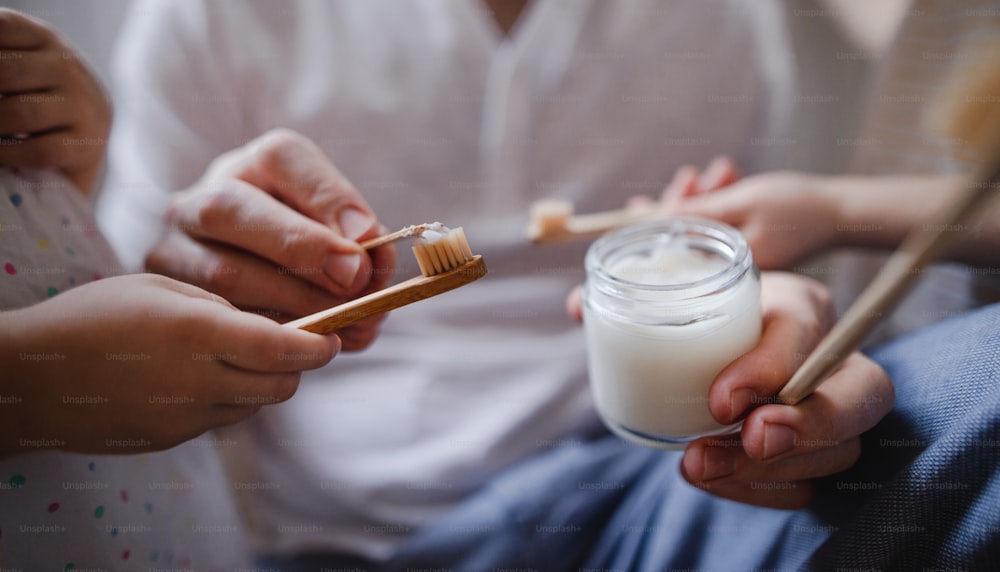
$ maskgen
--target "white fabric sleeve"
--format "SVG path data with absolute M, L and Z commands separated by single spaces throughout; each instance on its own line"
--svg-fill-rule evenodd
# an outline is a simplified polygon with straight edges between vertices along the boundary
M 215 157 L 241 143 L 242 121 L 240 90 L 227 63 L 225 23 L 213 15 L 211 3 L 137 0 L 132 4 L 116 48 L 112 71 L 112 94 L 116 110 L 109 147 L 109 176 L 98 202 L 97 214 L 100 225 L 128 271 L 141 270 L 146 254 L 162 232 L 164 214 L 170 192 L 186 188 L 196 181 Z

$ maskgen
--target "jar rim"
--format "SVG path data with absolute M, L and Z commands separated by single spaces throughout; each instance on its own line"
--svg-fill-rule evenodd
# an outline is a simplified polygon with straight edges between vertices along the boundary
M 585 256 L 585 266 L 588 274 L 595 274 L 608 285 L 651 292 L 674 293 L 685 291 L 691 293 L 700 292 L 695 296 L 726 288 L 739 280 L 753 265 L 752 254 L 745 238 L 739 230 L 727 224 L 707 218 L 688 215 L 680 215 L 628 226 L 606 234 L 592 243 Z M 728 257 L 728 263 L 717 271 L 693 281 L 668 284 L 652 284 L 637 282 L 611 274 L 605 266 L 606 257 L 630 244 L 643 244 L 662 236 L 673 238 L 682 235 L 700 235 L 725 245 L 727 252 L 715 251 L 718 255 Z

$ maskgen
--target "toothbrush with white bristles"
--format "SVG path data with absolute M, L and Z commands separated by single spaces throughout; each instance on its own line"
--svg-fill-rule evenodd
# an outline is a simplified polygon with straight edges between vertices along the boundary
M 322 334 L 328 334 L 371 316 L 382 314 L 401 307 L 454 289 L 474 281 L 486 275 L 487 270 L 483 257 L 472 253 L 462 228 L 447 228 L 439 222 L 406 227 L 398 231 L 365 242 L 360 245 L 367 250 L 404 238 L 414 238 L 413 251 L 421 270 L 422 275 L 334 307 L 285 323 L 286 326 Z

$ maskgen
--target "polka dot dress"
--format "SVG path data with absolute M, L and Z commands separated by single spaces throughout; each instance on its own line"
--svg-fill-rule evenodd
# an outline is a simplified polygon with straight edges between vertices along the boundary
M 56 175 L 42 172 L 1 169 L 0 177 L 3 190 L 0 194 L 0 265 L 4 269 L 0 275 L 0 310 L 26 306 L 56 295 L 74 286 L 122 273 L 116 258 L 94 222 L 89 201 Z
M 228 570 L 249 565 L 244 535 L 219 456 L 219 443 L 230 448 L 239 444 L 207 435 L 167 451 L 141 455 L 109 456 L 79 455 L 40 449 L 0 460 L 0 570 Z M 116 257 L 96 227 L 88 201 L 57 174 L 0 169 L 0 310 L 30 306 L 79 285 L 120 273 Z M 18 395 L 0 389 L 0 416 L 5 408 L 18 406 Z

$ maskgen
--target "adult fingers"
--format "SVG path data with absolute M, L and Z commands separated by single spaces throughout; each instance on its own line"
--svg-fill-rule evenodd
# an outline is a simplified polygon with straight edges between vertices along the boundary
M 763 483 L 798 482 L 829 475 L 845 470 L 854 464 L 860 456 L 860 438 L 853 437 L 839 441 L 835 445 L 788 457 L 774 463 L 763 463 L 749 457 L 743 448 L 736 444 L 740 439 L 703 439 L 689 446 L 682 461 L 683 474 L 692 484 L 710 490 L 738 488 L 753 484 L 764 489 Z
M 224 179 L 213 183 L 211 188 L 187 191 L 178 195 L 171 203 L 167 217 L 192 236 L 234 246 L 275 263 L 290 273 L 333 292 L 343 294 L 354 291 L 368 281 L 360 271 L 367 261 L 360 248 L 354 241 L 343 238 L 322 224 L 303 215 L 250 184 L 241 181 Z
M 788 380 L 833 323 L 833 306 L 828 291 L 816 281 L 788 273 L 770 272 L 762 274 L 762 332 L 760 341 L 755 347 L 722 370 L 713 383 L 709 393 L 709 406 L 715 420 L 727 425 L 735 422 L 744 416 L 751 407 L 770 401 Z
M 380 325 L 387 315 L 384 314 L 370 317 L 337 331 L 336 334 L 340 337 L 343 351 L 355 351 L 363 349 L 370 345 L 374 341 L 378 334 Z
M 397 250 L 394 244 L 391 243 L 368 251 L 368 256 L 371 262 L 370 278 L 366 288 L 365 293 L 379 290 L 387 286 L 395 274 L 397 261 Z
M 390 244 L 369 251 L 369 256 L 371 260 L 371 276 L 368 284 L 359 296 L 380 290 L 387 286 L 395 272 L 397 254 L 394 245 Z M 387 316 L 383 314 L 362 320 L 336 332 L 341 338 L 343 350 L 359 350 L 365 348 L 373 342 L 379 331 L 379 326 Z
M 56 130 L 24 139 L 14 138 L 4 138 L 0 144 L 0 164 L 28 169 L 38 169 L 61 168 L 66 165 L 73 163 L 75 154 L 93 145 L 103 145 L 103 141 L 97 142 L 84 140 L 74 137 L 70 137 L 70 132 L 65 130 Z
M 815 495 L 815 485 L 813 481 L 772 482 L 768 481 L 748 484 L 733 488 L 717 489 L 710 491 L 716 496 L 736 502 L 769 508 L 784 510 L 793 510 L 802 509 L 810 506 Z
M 28 50 L 41 48 L 45 45 L 55 41 L 56 37 L 49 27 L 40 21 L 25 14 L 6 8 L 0 8 L 0 49 L 9 50 Z
M 778 509 L 799 509 L 808 507 L 815 495 L 815 483 L 809 480 L 797 481 L 783 481 L 763 480 L 740 483 L 735 485 L 723 487 L 713 487 L 692 479 L 686 473 L 683 464 L 681 470 L 683 476 L 692 484 L 716 496 L 741 503 Z
M 891 409 L 895 397 L 892 383 L 887 374 L 876 363 L 856 352 L 806 399 L 794 406 L 769 404 L 756 409 L 747 417 L 742 431 L 744 448 L 751 459 L 780 464 L 783 459 L 826 448 L 837 448 L 876 425 Z
M 12 94 L 49 90 L 58 86 L 60 77 L 59 71 L 63 69 L 60 53 L 53 50 L 27 51 L 15 51 L 5 50 L 0 52 L 0 92 L 8 96 Z
M 270 317 L 280 320 L 305 315 L 342 303 L 344 299 L 301 279 L 273 264 L 245 252 L 219 244 L 200 242 L 182 233 L 174 232 L 165 236 L 147 255 L 146 264 L 149 270 L 194 285 L 221 296 L 238 307 L 245 309 L 262 309 L 271 313 Z
M 247 146 L 244 156 L 238 161 L 235 176 L 277 197 L 308 217 L 335 228 L 346 238 L 357 241 L 377 235 L 379 226 L 375 215 L 355 187 L 326 157 L 316 144 L 298 133 L 285 129 L 277 129 L 266 133 Z
M 67 103 L 67 97 L 61 91 L 25 93 L 0 98 L 0 134 L 29 134 L 53 131 L 61 128 L 67 130 L 74 120 L 73 111 Z

